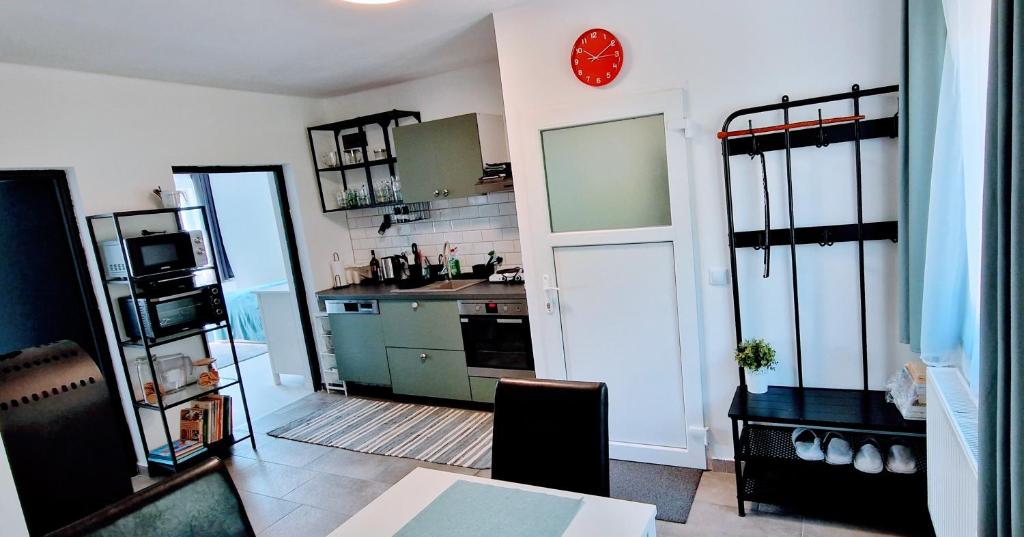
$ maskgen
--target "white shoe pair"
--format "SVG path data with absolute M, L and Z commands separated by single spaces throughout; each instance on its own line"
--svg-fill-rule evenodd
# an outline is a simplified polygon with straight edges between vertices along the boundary
M 797 428 L 792 433 L 791 438 L 797 455 L 800 459 L 810 461 L 824 461 L 829 464 L 836 465 L 853 464 L 857 470 L 871 474 L 881 473 L 883 464 L 880 444 L 873 438 L 868 437 L 860 444 L 855 456 L 851 444 L 839 433 L 831 430 L 827 433 L 822 441 L 813 430 L 805 428 Z M 889 447 L 885 468 L 892 473 L 911 474 L 916 473 L 916 458 L 907 446 L 895 444 Z

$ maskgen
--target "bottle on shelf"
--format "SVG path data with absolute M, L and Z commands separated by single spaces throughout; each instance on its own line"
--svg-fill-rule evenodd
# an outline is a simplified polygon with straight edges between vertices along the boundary
M 380 282 L 381 279 L 380 274 L 380 264 L 378 259 L 376 258 L 374 250 L 371 250 L 370 271 L 371 279 L 375 282 Z

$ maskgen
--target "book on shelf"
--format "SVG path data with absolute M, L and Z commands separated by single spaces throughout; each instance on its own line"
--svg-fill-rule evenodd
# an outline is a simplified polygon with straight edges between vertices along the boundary
M 184 440 L 196 441 L 200 443 L 204 443 L 205 410 L 193 407 L 180 410 L 180 438 Z
M 231 436 L 233 428 L 233 419 L 232 415 L 233 403 L 231 396 L 215 394 L 199 398 L 192 404 L 192 409 L 202 413 L 202 420 L 198 427 L 202 433 L 202 437 L 207 444 L 218 442 Z
M 182 439 L 178 439 L 171 444 L 162 446 L 150 451 L 148 456 L 149 460 L 156 462 L 169 464 L 173 463 L 171 452 L 172 448 L 179 464 L 205 451 L 205 447 L 202 442 Z

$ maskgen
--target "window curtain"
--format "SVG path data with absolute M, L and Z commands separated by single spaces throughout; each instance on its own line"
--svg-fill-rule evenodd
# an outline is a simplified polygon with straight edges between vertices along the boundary
M 225 248 L 217 213 L 209 174 L 201 173 L 191 174 L 191 178 L 197 199 L 198 204 L 205 207 L 211 234 L 210 241 L 220 275 L 223 280 L 229 280 L 235 277 Z
M 992 15 L 992 31 L 987 113 L 988 124 L 985 159 L 983 235 L 983 256 L 981 324 L 980 418 L 981 446 L 980 459 L 979 535 L 1004 537 L 1024 535 L 1024 0 L 996 0 Z
M 969 379 L 974 377 L 978 344 L 977 330 L 980 299 L 980 190 L 984 137 L 985 69 L 975 65 L 986 57 L 988 13 L 984 2 L 973 0 L 903 0 L 903 56 L 900 95 L 900 142 L 901 164 L 899 218 L 900 222 L 901 338 L 930 365 L 963 365 Z

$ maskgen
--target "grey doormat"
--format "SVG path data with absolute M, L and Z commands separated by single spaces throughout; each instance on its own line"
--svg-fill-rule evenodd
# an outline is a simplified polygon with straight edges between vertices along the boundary
M 702 474 L 702 470 L 616 460 L 611 460 L 610 470 L 611 478 L 611 496 L 615 498 L 657 505 L 657 519 L 670 522 L 685 523 L 690 512 Z

